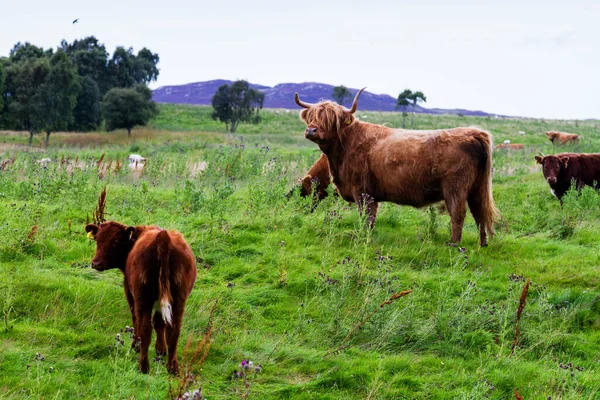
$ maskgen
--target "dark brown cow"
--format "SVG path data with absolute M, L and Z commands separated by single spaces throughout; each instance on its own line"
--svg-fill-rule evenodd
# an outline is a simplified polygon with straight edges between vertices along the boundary
M 585 186 L 590 186 L 599 189 L 600 175 L 600 153 L 587 154 L 565 153 L 561 153 L 556 155 L 540 156 L 535 156 L 536 162 L 542 165 L 542 171 L 545 178 L 550 187 L 552 194 L 562 202 L 562 198 L 570 188 L 573 181 L 577 190 L 581 190 Z
M 576 134 L 562 132 L 556 131 L 549 131 L 545 133 L 549 140 L 554 144 L 559 144 L 564 145 L 570 143 L 579 143 L 579 136 Z
M 300 117 L 307 125 L 304 137 L 316 143 L 327 157 L 330 171 L 339 194 L 347 201 L 353 201 L 360 206 L 366 202 L 370 221 L 374 223 L 378 202 L 389 201 L 398 204 L 420 207 L 443 200 L 446 202 L 452 223 L 451 242 L 458 243 L 461 239 L 467 201 L 479 228 L 481 246 L 487 246 L 487 234 L 494 235 L 493 224 L 499 214 L 493 202 L 491 177 L 492 155 L 491 137 L 488 133 L 476 128 L 458 128 L 446 130 L 426 131 L 401 130 L 363 122 L 354 117 L 361 89 L 357 94 L 350 110 L 330 101 L 311 104 L 300 101 L 297 92 L 295 98 L 297 104 L 305 109 L 301 112 Z
M 149 373 L 148 349 L 151 340 L 153 324 L 157 335 L 155 347 L 158 355 L 168 354 L 167 369 L 174 374 L 178 373 L 177 349 L 185 303 L 192 290 L 196 277 L 195 260 L 191 249 L 179 232 L 167 231 L 155 226 L 126 226 L 110 220 L 99 225 L 90 224 L 85 227 L 88 237 L 95 239 L 97 243 L 96 254 L 92 261 L 92 267 L 99 271 L 116 268 L 123 272 L 125 293 L 132 316 L 134 332 L 140 346 L 139 368 L 142 373 Z

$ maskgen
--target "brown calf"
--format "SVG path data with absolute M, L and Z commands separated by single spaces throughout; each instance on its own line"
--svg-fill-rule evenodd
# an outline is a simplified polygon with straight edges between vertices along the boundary
M 549 140 L 554 144 L 559 144 L 564 145 L 570 143 L 579 143 L 579 135 L 575 134 L 568 133 L 556 131 L 549 131 L 545 133 Z
M 185 303 L 192 290 L 196 277 L 195 260 L 191 249 L 180 233 L 173 231 L 166 231 L 154 226 L 126 226 L 110 220 L 99 225 L 90 224 L 85 227 L 88 236 L 97 242 L 96 254 L 92 261 L 92 267 L 99 271 L 115 268 L 121 270 L 124 276 L 124 289 L 131 313 L 135 336 L 140 347 L 139 370 L 144 373 L 149 372 L 148 349 L 151 340 L 153 324 L 157 335 L 155 347 L 158 355 L 168 354 L 167 369 L 174 374 L 178 374 L 178 364 L 176 350 L 180 332 Z
M 356 94 L 351 110 L 329 101 L 312 104 L 303 102 L 295 95 L 296 104 L 304 108 L 299 115 L 306 124 L 305 137 L 317 144 L 328 160 L 330 172 L 339 194 L 344 200 L 358 203 L 359 209 L 368 211 L 370 221 L 374 222 L 379 202 L 386 201 L 419 207 L 444 200 L 451 216 L 452 228 L 451 242 L 458 243 L 461 239 L 467 202 L 480 232 L 480 245 L 487 246 L 487 236 L 494 233 L 493 223 L 499 216 L 492 195 L 492 151 L 491 138 L 488 133 L 476 128 L 460 128 L 432 131 L 417 131 L 394 129 L 360 121 L 354 117 L 361 91 Z
M 535 156 L 536 162 L 542 165 L 543 169 L 542 171 L 553 195 L 562 202 L 562 198 L 570 188 L 573 181 L 577 190 L 581 190 L 585 186 L 590 186 L 596 189 L 600 189 L 600 153 L 594 153 L 589 154 L 583 153 L 579 154 L 573 153 L 560 153 L 560 154 L 544 156 Z
M 500 149 L 515 150 L 521 150 L 525 147 L 524 146 L 523 144 L 498 144 L 495 148 L 496 150 Z

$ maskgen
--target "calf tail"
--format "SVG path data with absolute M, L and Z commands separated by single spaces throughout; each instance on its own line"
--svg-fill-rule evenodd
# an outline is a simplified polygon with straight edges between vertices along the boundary
M 169 325 L 172 325 L 172 298 L 170 288 L 169 248 L 170 240 L 167 230 L 163 230 L 158 233 L 156 240 L 157 248 L 157 253 L 159 265 L 159 297 L 160 311 L 164 321 Z
M 475 137 L 480 143 L 484 150 L 485 161 L 479 172 L 477 190 L 480 193 L 478 197 L 481 202 L 481 208 L 484 228 L 491 237 L 495 234 L 494 224 L 500 217 L 500 213 L 495 205 L 492 193 L 492 155 L 493 147 L 491 135 L 481 130 L 480 133 L 475 135 Z

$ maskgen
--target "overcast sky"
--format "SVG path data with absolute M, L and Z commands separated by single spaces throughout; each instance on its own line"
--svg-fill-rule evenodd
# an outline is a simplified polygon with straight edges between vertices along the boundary
M 366 86 L 368 91 L 396 96 L 406 88 L 423 91 L 427 97 L 426 107 L 463 108 L 512 115 L 552 118 L 600 118 L 600 1 L 465 1 L 461 2 L 425 1 L 272 1 L 250 0 L 241 1 L 119 0 L 88 1 L 80 0 L 19 0 L 2 7 L 0 15 L 0 54 L 6 55 L 17 41 L 29 41 L 44 48 L 57 47 L 61 39 L 72 40 L 94 34 L 112 52 L 117 45 L 132 46 L 136 51 L 145 46 L 160 54 L 160 76 L 154 87 L 217 79 L 240 79 L 271 86 L 278 83 L 313 81 L 356 88 Z M 78 24 L 70 23 L 75 17 L 80 19 Z

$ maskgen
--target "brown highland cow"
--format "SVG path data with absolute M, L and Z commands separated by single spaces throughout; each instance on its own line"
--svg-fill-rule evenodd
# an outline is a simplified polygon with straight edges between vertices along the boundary
M 451 218 L 452 226 L 451 243 L 459 243 L 461 239 L 467 202 L 479 229 L 481 246 L 487 246 L 487 235 L 493 236 L 494 230 L 493 225 L 499 214 L 493 201 L 491 176 L 492 162 L 492 149 L 491 136 L 486 132 L 473 127 L 425 131 L 395 129 L 360 121 L 354 116 L 362 89 L 356 95 L 350 110 L 330 101 L 311 104 L 301 101 L 296 93 L 295 100 L 298 105 L 304 108 L 299 115 L 306 124 L 305 137 L 316 143 L 327 158 L 331 175 L 339 193 L 345 200 L 357 203 L 361 212 L 365 208 L 372 224 L 375 220 L 378 203 L 384 201 L 419 207 L 444 200 Z

